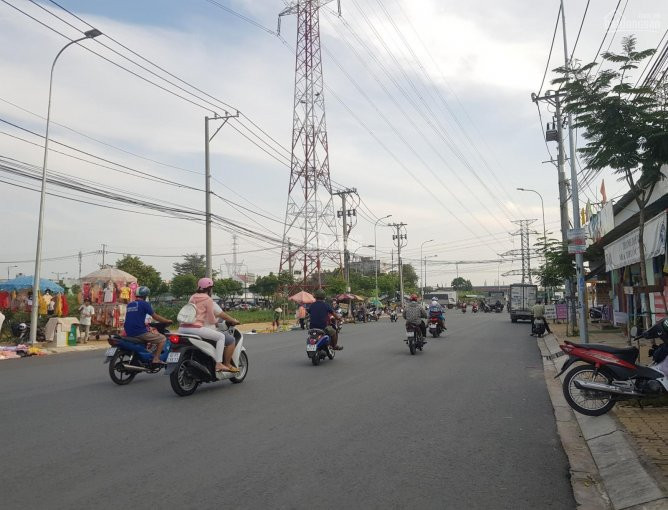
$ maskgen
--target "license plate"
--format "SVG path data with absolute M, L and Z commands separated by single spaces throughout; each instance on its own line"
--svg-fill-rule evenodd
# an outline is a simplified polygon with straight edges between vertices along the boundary
M 317 347 L 316 345 L 312 344 L 307 344 L 306 350 L 308 351 L 306 352 L 316 351 Z
M 111 347 L 106 350 L 105 355 L 107 357 L 111 357 L 116 353 L 117 349 L 116 347 Z
M 167 359 L 167 363 L 177 363 L 180 357 L 181 352 L 170 352 L 168 355 Z

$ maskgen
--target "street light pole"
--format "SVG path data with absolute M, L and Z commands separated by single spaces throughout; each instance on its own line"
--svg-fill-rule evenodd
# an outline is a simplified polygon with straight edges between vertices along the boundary
M 377 225 L 380 221 L 388 218 L 393 215 L 390 214 L 382 218 L 379 218 L 374 224 L 374 255 L 375 277 L 375 295 L 377 299 L 379 294 L 378 285 L 378 269 L 377 248 L 376 250 L 377 245 L 376 230 Z
M 425 241 L 421 244 L 420 249 L 421 274 L 420 276 L 421 284 L 421 301 L 425 300 L 424 299 L 424 284 L 422 264 L 423 256 L 423 248 L 424 244 L 435 241 L 433 239 Z
M 61 48 L 54 59 L 51 68 L 50 77 L 46 124 L 44 152 L 42 174 L 39 213 L 35 264 L 32 293 L 33 297 L 33 305 L 31 311 L 30 343 L 35 343 L 37 338 L 38 304 L 38 298 L 41 264 L 41 259 L 43 228 L 46 180 L 50 119 L 53 78 L 55 64 L 62 53 L 70 46 L 86 39 L 91 39 L 97 37 L 103 33 L 97 29 L 94 28 L 85 32 L 83 37 L 71 41 Z

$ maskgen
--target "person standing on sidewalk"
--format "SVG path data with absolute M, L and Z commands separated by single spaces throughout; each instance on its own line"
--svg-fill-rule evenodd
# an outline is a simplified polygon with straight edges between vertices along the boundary
M 305 328 L 306 309 L 303 304 L 300 304 L 297 310 L 296 315 L 300 325 L 300 327 L 303 331 Z
M 83 333 L 83 344 L 88 343 L 89 334 L 92 321 L 92 318 L 95 314 L 95 310 L 91 304 L 90 299 L 85 299 L 83 305 L 79 308 L 80 316 L 79 341 L 81 341 L 82 339 L 81 337 Z
M 538 299 L 536 303 L 532 308 L 531 332 L 529 336 L 535 336 L 534 331 L 534 325 L 536 320 L 542 320 L 545 326 L 545 330 L 550 334 L 552 333 L 550 329 L 547 321 L 545 317 L 545 308 L 540 299 Z
M 280 317 L 283 311 L 282 308 L 278 307 L 274 310 L 274 312 L 272 324 L 272 330 L 274 331 L 278 331 L 280 327 Z

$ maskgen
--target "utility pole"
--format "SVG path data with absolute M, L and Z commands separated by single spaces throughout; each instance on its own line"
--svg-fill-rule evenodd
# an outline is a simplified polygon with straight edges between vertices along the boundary
M 61 275 L 65 275 L 69 273 L 67 272 L 52 272 L 52 274 L 55 274 L 57 278 L 57 282 L 60 282 L 62 280 Z
M 569 112 L 568 117 L 569 149 L 570 155 L 571 183 L 571 190 L 573 225 L 575 230 L 581 229 L 577 174 L 575 162 L 575 144 L 572 115 Z M 588 343 L 588 336 L 586 311 L 584 273 L 584 262 L 583 253 L 576 253 L 575 257 L 576 261 L 576 273 L 578 301 L 579 319 L 579 327 L 580 341 L 583 343 Z M 566 27 L 564 4 L 563 0 L 561 0 L 561 9 L 565 65 L 567 72 L 570 67 L 570 61 L 568 51 Z M 569 73 L 565 76 L 569 78 Z
M 82 253 L 83 252 L 79 251 L 78 256 L 78 279 L 81 280 L 82 264 Z
M 353 217 L 356 221 L 356 208 L 347 208 L 347 197 L 351 195 L 357 195 L 357 190 L 348 188 L 337 192 L 333 192 L 332 195 L 336 195 L 340 197 L 342 201 L 342 209 L 337 212 L 337 217 L 342 219 L 343 231 L 344 259 L 343 263 L 344 269 L 344 278 L 346 282 L 346 288 L 347 292 L 351 292 L 350 281 L 350 270 L 349 266 L 350 260 L 350 255 L 348 249 L 348 238 L 353 226 Z
M 104 267 L 105 263 L 106 246 L 107 246 L 106 244 L 102 244 L 102 267 Z
M 404 296 L 403 275 L 403 271 L 401 255 L 401 248 L 407 245 L 407 236 L 405 227 L 407 224 L 403 223 L 397 223 L 389 224 L 389 226 L 396 229 L 396 234 L 392 235 L 397 247 L 397 255 L 399 275 L 400 291 L 400 302 L 402 309 L 404 306 Z
M 212 233 L 211 192 L 210 153 L 210 142 L 227 122 L 230 118 L 234 118 L 240 116 L 238 111 L 233 115 L 225 112 L 223 116 L 219 116 L 216 112 L 213 117 L 205 116 L 205 204 L 206 246 L 206 276 L 211 279 L 213 275 L 212 266 Z M 221 120 L 223 121 L 213 134 L 209 137 L 209 120 Z

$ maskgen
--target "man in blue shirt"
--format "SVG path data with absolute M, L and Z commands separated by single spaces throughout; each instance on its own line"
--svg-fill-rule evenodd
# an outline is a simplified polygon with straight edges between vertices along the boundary
M 151 305 L 146 301 L 146 297 L 150 294 L 150 288 L 142 286 L 137 289 L 136 296 L 136 300 L 131 302 L 127 306 L 124 327 L 127 336 L 137 338 L 145 343 L 153 343 L 157 344 L 152 361 L 153 364 L 166 364 L 160 358 L 166 339 L 164 335 L 154 332 L 149 331 L 146 324 L 146 316 L 149 315 L 155 320 L 170 325 L 172 321 L 161 316 L 154 312 Z
M 340 315 L 334 311 L 330 305 L 324 301 L 325 293 L 322 289 L 317 289 L 314 293 L 314 297 L 316 298 L 316 302 L 311 304 L 308 311 L 310 316 L 310 327 L 312 328 L 324 330 L 330 337 L 331 341 L 331 345 L 334 350 L 342 350 L 343 346 L 338 346 L 338 335 L 335 329 L 329 324 L 331 314 L 338 319 L 342 319 Z

